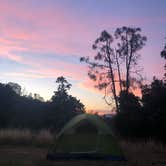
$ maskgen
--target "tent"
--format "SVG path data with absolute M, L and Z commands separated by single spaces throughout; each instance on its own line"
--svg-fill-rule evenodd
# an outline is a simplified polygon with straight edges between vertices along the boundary
M 57 136 L 55 145 L 50 149 L 47 155 L 47 159 L 53 159 L 51 160 L 62 159 L 99 159 L 120 160 L 124 160 L 124 158 L 123 154 L 114 137 L 111 130 L 106 124 L 100 117 L 96 115 L 86 114 L 80 114 L 82 115 L 78 115 L 68 122 L 60 132 Z

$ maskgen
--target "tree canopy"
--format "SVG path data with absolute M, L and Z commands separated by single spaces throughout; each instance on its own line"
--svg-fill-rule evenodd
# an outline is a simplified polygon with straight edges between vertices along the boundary
M 83 104 L 77 98 L 72 96 L 68 94 L 67 90 L 69 90 L 71 86 L 67 81 L 65 77 L 62 76 L 57 78 L 56 82 L 58 85 L 57 91 L 55 91 L 53 96 L 52 96 L 50 101 L 44 101 L 42 97 L 38 94 L 27 93 L 25 94 L 21 91 L 23 91 L 21 87 L 18 83 L 14 83 L 12 82 L 5 84 L 0 83 L 0 128 L 10 127 L 15 128 L 15 127 L 20 128 L 30 128 L 34 129 L 45 128 L 49 128 L 55 130 L 59 130 L 63 126 L 66 121 L 70 119 L 74 116 L 78 114 L 83 113 L 85 109 Z
M 135 67 L 138 63 L 138 60 L 140 56 L 139 51 L 142 49 L 146 42 L 146 37 L 141 34 L 141 28 L 121 27 L 116 29 L 114 35 L 109 34 L 106 30 L 102 31 L 99 37 L 95 41 L 92 47 L 97 53 L 92 59 L 88 57 L 81 57 L 80 60 L 88 64 L 89 69 L 88 76 L 97 83 L 96 87 L 99 89 L 105 89 L 105 94 L 104 98 L 107 104 L 110 105 L 112 104 L 112 101 L 115 101 L 115 105 L 118 113 L 119 111 L 119 102 L 118 97 L 121 91 L 127 91 L 127 94 L 132 87 L 136 88 L 136 84 L 140 84 L 142 78 L 139 72 L 139 69 Z

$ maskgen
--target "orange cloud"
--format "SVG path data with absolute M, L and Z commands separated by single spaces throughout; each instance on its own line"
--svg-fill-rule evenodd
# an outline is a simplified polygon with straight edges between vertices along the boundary
M 89 78 L 88 79 L 88 74 L 83 81 L 82 79 L 82 81 L 79 85 L 80 88 L 87 89 L 87 90 L 97 94 L 98 94 L 102 95 L 100 94 L 104 95 L 104 91 L 102 90 L 100 90 L 96 88 L 95 87 L 96 84 L 97 86 L 96 82 L 95 82 Z
M 16 33 L 10 34 L 10 37 L 15 39 L 24 40 L 29 40 L 33 38 L 33 36 L 34 35 L 23 32 L 18 32 L 20 33 Z
M 14 71 L 9 73 L 2 73 L 12 77 L 37 78 L 54 78 L 60 75 L 66 76 L 79 81 L 79 89 L 85 89 L 95 94 L 103 96 L 104 92 L 94 88 L 94 82 L 88 79 L 86 67 L 78 64 L 73 64 L 69 62 L 51 61 L 41 57 L 36 58 L 35 53 L 39 55 L 40 54 L 57 54 L 58 56 L 65 55 L 74 55 L 76 59 L 80 56 L 94 55 L 91 48 L 92 43 L 103 29 L 109 29 L 125 25 L 141 25 L 154 22 L 165 21 L 165 18 L 139 19 L 134 18 L 131 16 L 129 20 L 127 17 L 121 19 L 110 15 L 106 16 L 94 17 L 91 15 L 84 17 L 79 17 L 67 7 L 57 5 L 47 8 L 47 6 L 41 7 L 41 4 L 34 8 L 31 6 L 31 2 L 36 2 L 32 0 L 22 0 L 17 3 L 15 1 L 3 0 L 0 5 L 0 9 L 1 13 L 0 18 L 0 58 L 4 58 L 27 65 L 32 69 L 26 69 L 19 72 Z M 149 63 L 149 56 L 144 63 L 147 62 L 146 65 L 150 70 L 147 75 L 157 74 L 161 73 L 161 67 L 159 67 L 157 60 L 153 63 Z M 144 54 L 151 55 L 157 55 L 152 47 L 148 47 L 150 51 Z M 32 52 L 34 56 L 30 55 L 25 56 L 21 53 L 17 54 L 18 51 L 28 52 Z M 137 95 L 141 95 L 139 88 L 133 92 Z M 120 88 L 117 86 L 118 92 Z M 149 34 L 149 31 L 145 32 Z M 158 51 L 160 49 L 154 49 Z
M 85 75 L 86 68 L 85 68 L 82 66 L 75 64 L 71 64 L 63 62 L 57 62 L 59 63 L 54 62 L 50 62 L 39 60 L 38 62 L 39 64 L 37 68 L 36 62 L 32 62 L 31 63 L 32 59 L 25 59 L 21 62 L 25 64 L 30 64 L 36 68 L 32 69 L 27 69 L 23 71 L 19 72 L 15 72 L 5 73 L 5 75 L 15 77 L 35 78 L 55 78 L 61 75 L 68 77 L 74 80 L 81 80 Z M 79 72 L 76 72 L 77 71 Z
M 0 46 L 0 57 L 3 58 L 9 59 L 17 62 L 22 62 L 23 59 L 22 56 L 16 55 L 9 53 L 9 51 L 8 47 L 6 47 Z
M 86 89 L 94 93 L 98 94 L 102 94 L 104 97 L 105 93 L 105 90 L 104 89 L 102 90 L 97 89 L 99 88 L 95 88 L 95 85 L 97 85 L 97 81 L 94 81 L 89 78 L 88 79 L 88 75 L 87 78 L 86 78 L 81 82 L 79 86 L 82 88 Z M 141 97 L 142 93 L 141 95 L 141 90 L 140 88 L 137 88 L 130 90 L 137 96 Z M 119 83 L 117 82 L 115 84 L 116 88 L 116 92 L 118 96 L 120 91 Z M 116 72 L 115 76 L 115 80 L 118 80 L 118 75 Z

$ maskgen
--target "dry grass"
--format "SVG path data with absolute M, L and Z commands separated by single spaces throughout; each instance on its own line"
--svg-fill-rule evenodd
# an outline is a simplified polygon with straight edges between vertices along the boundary
M 161 164 L 162 162 L 165 166 L 166 164 L 166 145 L 165 145 L 161 143 L 156 142 L 152 140 L 148 140 L 150 141 L 142 142 L 144 141 L 140 142 L 123 141 L 120 143 L 123 151 L 127 159 L 128 160 L 134 162 L 139 162 L 137 163 L 143 162 L 152 163 L 154 164 L 159 163 Z
M 121 162 L 114 162 L 108 161 L 110 162 L 100 161 L 58 161 L 54 162 L 46 161 L 45 157 L 49 147 L 54 141 L 54 137 L 52 133 L 48 130 L 41 130 L 37 132 L 33 132 L 27 129 L 22 130 L 16 129 L 0 129 L 0 165 L 7 166 L 15 165 L 19 165 L 23 166 L 25 165 L 34 166 L 38 165 L 42 166 L 47 165 L 59 165 L 63 166 L 68 165 L 98 165 L 103 166 L 101 165 L 126 166 L 142 166 L 159 165 L 163 166 L 166 165 L 166 146 L 160 143 L 158 143 L 152 140 L 139 142 L 123 141 L 119 141 L 127 161 Z
M 0 146 L 0 165 L 5 166 L 78 166 L 78 165 L 82 166 L 86 165 L 97 166 L 146 166 L 165 166 L 166 164 L 165 152 L 166 148 L 162 146 L 162 149 L 157 148 L 157 150 L 164 150 L 162 151 L 158 151 L 161 153 L 155 152 L 148 151 L 153 149 L 154 144 L 149 144 L 139 143 L 136 145 L 133 143 L 128 143 L 124 144 L 126 142 L 123 142 L 123 148 L 127 159 L 127 161 L 102 161 L 75 160 L 71 160 L 47 161 L 46 159 L 46 155 L 48 151 L 48 148 L 41 148 L 25 146 L 12 146 L 10 145 Z
M 54 138 L 53 134 L 48 130 L 46 130 L 44 129 L 39 131 L 33 132 L 31 130 L 27 129 L 19 130 L 21 129 L 1 129 L 0 132 L 0 144 L 2 145 L 6 144 L 11 145 L 25 145 L 48 146 L 53 142 Z

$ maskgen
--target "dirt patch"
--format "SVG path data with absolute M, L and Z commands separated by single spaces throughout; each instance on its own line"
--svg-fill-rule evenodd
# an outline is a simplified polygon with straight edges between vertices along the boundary
M 148 154 L 148 155 L 144 153 L 143 154 L 139 154 L 129 153 L 125 153 L 127 156 L 128 161 L 119 161 L 121 162 L 113 161 L 96 161 L 78 160 L 58 161 L 48 161 L 46 160 L 46 156 L 48 149 L 44 148 L 29 147 L 25 146 L 26 147 L 6 146 L 0 146 L 0 166 L 83 166 L 87 165 L 94 166 L 141 166 L 165 166 L 166 164 L 165 154 L 161 153 L 153 153 L 154 156 L 150 156 L 154 158 L 152 158 L 151 159 L 149 155 L 152 153 Z M 137 155 L 137 157 L 135 156 L 133 155 Z

